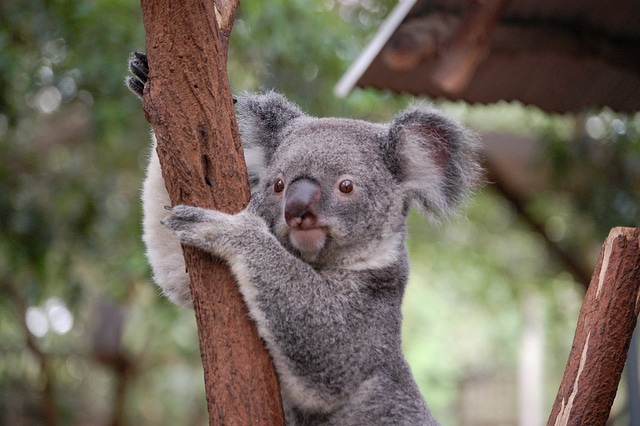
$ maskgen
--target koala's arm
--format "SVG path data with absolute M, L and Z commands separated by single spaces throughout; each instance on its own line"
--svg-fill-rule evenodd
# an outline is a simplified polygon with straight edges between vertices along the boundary
M 180 243 L 169 229 L 161 225 L 161 221 L 170 213 L 163 208 L 172 204 L 166 189 L 156 149 L 156 143 L 154 138 L 147 171 L 147 175 L 143 185 L 142 196 L 143 218 L 143 238 L 146 248 L 146 254 L 152 269 L 154 280 L 172 302 L 187 306 L 192 306 L 192 299 L 189 283 L 190 279 L 187 273 L 183 255 Z
M 327 276 L 288 252 L 270 231 L 262 218 L 251 212 L 251 206 L 238 214 L 231 215 L 216 211 L 186 206 L 177 206 L 172 209 L 173 215 L 163 220 L 163 224 L 173 230 L 183 244 L 199 247 L 225 260 L 231 268 L 250 311 L 277 367 L 283 393 L 298 407 L 315 412 L 331 411 L 359 388 L 372 370 L 370 357 L 374 355 L 360 348 L 376 346 L 375 341 L 379 336 L 370 334 L 372 316 L 364 314 L 369 308 L 362 296 L 363 290 L 358 280 L 349 278 L 349 272 L 331 270 Z M 378 317 L 393 323 L 391 318 L 383 313 Z

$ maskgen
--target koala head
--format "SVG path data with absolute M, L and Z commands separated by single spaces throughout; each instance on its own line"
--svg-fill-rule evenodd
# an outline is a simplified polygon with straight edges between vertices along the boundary
M 394 262 L 402 252 L 406 214 L 412 204 L 428 217 L 435 220 L 453 214 L 478 181 L 480 168 L 478 162 L 476 137 L 471 132 L 436 110 L 422 107 L 412 107 L 401 113 L 390 124 L 377 124 L 351 119 L 309 117 L 279 94 L 269 93 L 263 95 L 247 94 L 238 97 L 237 108 L 238 118 L 252 190 L 251 208 L 266 220 L 276 238 L 290 251 L 304 260 L 319 267 L 338 266 L 357 269 Z

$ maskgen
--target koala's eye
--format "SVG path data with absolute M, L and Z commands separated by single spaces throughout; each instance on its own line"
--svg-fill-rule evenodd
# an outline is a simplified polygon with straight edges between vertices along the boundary
M 283 191 L 285 186 L 284 181 L 281 179 L 277 179 L 275 183 L 274 184 L 274 192 L 279 193 Z
M 341 192 L 345 194 L 351 193 L 353 191 L 354 187 L 353 183 L 350 179 L 345 179 L 340 182 L 338 187 L 340 191 Z

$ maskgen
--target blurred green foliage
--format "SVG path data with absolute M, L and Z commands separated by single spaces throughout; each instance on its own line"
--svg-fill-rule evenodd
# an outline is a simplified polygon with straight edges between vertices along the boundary
M 604 109 L 600 111 L 592 111 L 587 113 L 576 122 L 577 131 L 570 142 L 552 133 L 545 135 L 546 149 L 553 163 L 554 179 L 559 190 L 570 194 L 577 209 L 592 218 L 596 235 L 600 238 L 605 238 L 612 226 L 639 226 L 640 200 L 639 194 L 640 184 L 640 113 L 629 115 L 616 114 L 610 110 Z
M 149 145 L 149 130 L 138 101 L 123 85 L 128 52 L 145 48 L 139 3 L 122 0 L 0 2 L 0 424 L 207 424 L 196 328 L 192 312 L 169 305 L 150 280 L 140 237 L 139 191 Z M 569 349 L 580 298 L 580 288 L 549 253 L 541 237 L 520 220 L 511 205 L 487 187 L 469 207 L 468 216 L 438 227 L 412 215 L 410 241 L 413 270 L 405 307 L 405 349 L 429 403 L 444 424 L 455 424 L 460 382 L 471 374 L 517 375 L 518 351 L 525 318 L 522 313 L 534 294 L 540 302 L 546 338 L 545 409 L 551 402 Z M 352 116 L 383 121 L 411 101 L 410 97 L 359 89 L 343 101 L 332 96 L 332 87 L 395 3 L 389 0 L 243 1 L 238 14 L 230 47 L 229 72 L 233 90 L 279 89 L 312 114 Z M 556 182 L 526 207 L 541 223 L 560 217 L 568 231 L 558 235 L 557 242 L 590 258 L 611 225 L 638 225 L 638 193 L 640 116 L 621 116 L 605 110 L 586 113 L 583 118 L 549 117 L 536 110 L 507 106 L 508 113 L 490 114 L 489 109 L 442 105 L 472 125 L 474 114 L 494 117 L 483 122 L 495 127 L 508 116 L 506 131 L 529 131 L 542 137 L 555 171 Z

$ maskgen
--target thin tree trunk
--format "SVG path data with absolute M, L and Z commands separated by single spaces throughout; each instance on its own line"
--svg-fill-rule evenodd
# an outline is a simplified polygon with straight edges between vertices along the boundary
M 605 425 L 614 400 L 640 309 L 640 230 L 632 228 L 613 228 L 604 244 L 581 309 L 571 351 L 564 375 L 547 426 L 572 425 Z
M 167 0 L 141 0 L 144 24 L 147 38 L 147 54 L 150 72 L 143 99 L 145 113 L 152 126 L 158 142 L 157 148 L 166 185 L 173 204 L 187 204 L 234 213 L 245 207 L 250 197 L 249 188 L 226 69 L 228 40 L 239 0 L 192 0 L 183 2 Z M 270 358 L 250 318 L 236 284 L 225 265 L 202 251 L 184 247 L 185 259 L 190 278 L 204 370 L 210 424 L 247 425 L 273 425 L 284 424 L 277 378 Z

